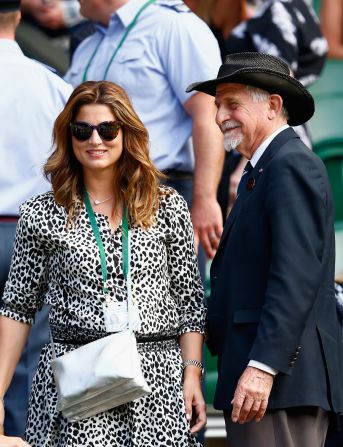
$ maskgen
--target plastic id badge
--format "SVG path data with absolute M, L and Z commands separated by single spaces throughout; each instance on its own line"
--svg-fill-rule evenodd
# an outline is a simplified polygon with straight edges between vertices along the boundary
M 105 324 L 106 332 L 118 332 L 123 331 L 128 329 L 128 308 L 127 301 L 121 302 L 110 301 L 103 303 L 103 308 Z M 133 330 L 139 331 L 141 327 L 141 323 L 138 310 L 136 305 L 133 305 L 132 313 L 133 321 Z

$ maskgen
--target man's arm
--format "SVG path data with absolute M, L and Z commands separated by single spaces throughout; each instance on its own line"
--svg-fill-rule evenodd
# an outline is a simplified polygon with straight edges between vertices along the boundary
M 333 58 L 343 59 L 342 29 L 343 9 L 343 4 L 341 1 L 333 0 L 323 0 L 322 5 L 320 19 L 322 31 L 326 38 L 328 42 L 329 48 L 328 56 Z
M 221 132 L 215 123 L 215 105 L 212 97 L 206 94 L 199 92 L 190 97 L 184 104 L 184 108 L 192 118 L 192 131 L 195 160 L 194 187 L 193 188 L 193 201 L 191 213 L 194 230 L 196 247 L 200 239 L 209 259 L 214 257 L 223 228 L 221 210 L 216 198 L 218 185 L 222 171 L 224 158 L 223 139 Z

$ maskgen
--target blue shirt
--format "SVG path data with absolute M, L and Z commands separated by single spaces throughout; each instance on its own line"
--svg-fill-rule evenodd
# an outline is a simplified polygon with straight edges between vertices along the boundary
M 25 56 L 16 42 L 9 39 L 0 39 L 0 80 L 1 90 L 0 113 L 0 121 L 2 128 L 0 135 L 0 215 L 19 215 L 19 205 L 30 197 L 49 190 L 51 186 L 43 177 L 43 166 L 51 152 L 52 142 L 52 130 L 54 122 L 72 91 L 72 87 L 43 65 Z
M 192 82 L 215 78 L 221 63 L 220 53 L 218 43 L 207 25 L 178 0 L 158 0 L 144 10 L 111 64 L 106 79 L 117 83 L 127 91 L 133 102 L 135 110 L 149 131 L 151 146 L 150 154 L 159 169 L 176 169 L 186 171 L 193 170 L 194 163 L 191 145 L 187 144 L 192 131 L 192 121 L 182 105 L 193 95 L 185 92 L 186 87 Z M 81 83 L 87 66 L 96 47 L 101 42 L 88 71 L 87 80 L 102 80 L 109 62 L 127 28 L 146 0 L 129 0 L 126 4 L 117 10 L 112 16 L 108 27 L 98 26 L 96 32 L 81 43 L 74 55 L 71 67 L 64 78 L 75 86 Z

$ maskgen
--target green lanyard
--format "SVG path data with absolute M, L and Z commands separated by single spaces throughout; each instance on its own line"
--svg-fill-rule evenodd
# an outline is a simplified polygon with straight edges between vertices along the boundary
M 149 0 L 145 3 L 144 3 L 128 26 L 123 36 L 118 45 L 114 51 L 110 60 L 106 67 L 102 80 L 106 80 L 107 75 L 111 65 L 115 57 L 119 50 L 122 46 L 128 35 L 135 25 L 141 13 L 151 4 L 157 0 Z M 87 79 L 88 71 L 99 48 L 105 37 L 102 37 L 99 42 L 90 58 L 85 70 L 84 73 L 82 82 L 85 82 Z
M 85 190 L 84 193 L 84 200 L 88 216 L 92 229 L 95 238 L 98 246 L 100 258 L 102 275 L 103 285 L 103 290 L 104 294 L 108 294 L 109 291 L 107 287 L 108 273 L 105 251 L 103 245 L 98 225 L 97 224 L 93 209 L 92 208 L 88 194 Z M 127 280 L 128 276 L 129 259 L 128 234 L 128 223 L 127 208 L 125 205 L 122 221 L 122 266 L 125 279 Z

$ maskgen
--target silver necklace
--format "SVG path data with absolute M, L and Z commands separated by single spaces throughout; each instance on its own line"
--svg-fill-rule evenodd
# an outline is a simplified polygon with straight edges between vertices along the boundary
M 95 199 L 87 190 L 87 192 L 89 196 L 92 200 L 95 206 L 102 204 L 112 199 L 114 196 L 112 195 L 109 197 L 103 200 L 101 200 Z

